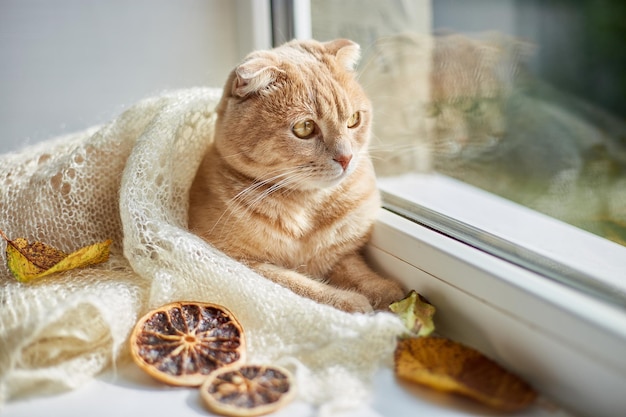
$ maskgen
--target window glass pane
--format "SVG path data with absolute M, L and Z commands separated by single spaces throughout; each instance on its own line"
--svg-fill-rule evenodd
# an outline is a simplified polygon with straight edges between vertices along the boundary
M 626 247 L 626 65 L 626 50 L 620 45 L 626 37 L 626 5 L 619 0 L 569 2 L 560 0 L 473 0 L 461 2 L 449 0 L 347 1 L 311 0 L 313 36 L 321 41 L 336 37 L 348 37 L 361 43 L 363 55 L 359 76 L 374 105 L 375 117 L 371 151 L 378 175 L 383 178 L 413 173 L 435 173 L 456 179 Z

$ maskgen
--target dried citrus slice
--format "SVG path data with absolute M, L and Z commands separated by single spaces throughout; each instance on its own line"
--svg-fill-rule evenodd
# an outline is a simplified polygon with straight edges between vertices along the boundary
M 245 341 L 242 327 L 229 310 L 224 307 L 215 304 L 195 302 L 175 302 L 150 311 L 138 321 L 130 337 L 130 348 L 133 359 L 146 372 L 160 381 L 176 386 L 199 386 L 206 378 L 208 374 L 220 368 L 235 366 L 245 360 Z
M 518 411 L 530 405 L 535 399 L 538 394 L 525 382 L 476 350 L 445 338 L 433 337 L 421 337 L 400 340 L 396 349 L 394 360 L 395 364 L 395 372 L 398 377 L 442 391 L 453 392 L 467 396 L 496 409 L 503 411 Z
M 245 365 L 229 369 L 222 369 L 212 373 L 202 385 L 200 391 L 204 403 L 211 412 L 229 416 L 257 416 L 273 412 L 277 410 L 293 399 L 295 392 L 292 375 L 287 370 L 277 366 L 249 365 Z

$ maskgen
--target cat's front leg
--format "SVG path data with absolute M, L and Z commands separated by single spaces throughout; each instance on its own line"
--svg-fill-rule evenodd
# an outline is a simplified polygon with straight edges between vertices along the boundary
M 372 311 L 372 306 L 367 297 L 357 292 L 345 289 L 340 289 L 306 276 L 296 271 L 284 268 L 273 264 L 257 262 L 249 262 L 248 265 L 262 275 L 278 284 L 288 288 L 297 294 L 311 299 L 317 302 L 327 304 L 348 312 L 368 312 Z
M 361 254 L 355 253 L 346 256 L 339 261 L 333 268 L 328 277 L 330 282 L 339 288 L 350 289 L 357 291 L 366 296 L 370 303 L 376 310 L 383 309 L 387 309 L 390 304 L 403 298 L 406 292 L 401 285 L 396 282 L 381 276 L 371 269 Z

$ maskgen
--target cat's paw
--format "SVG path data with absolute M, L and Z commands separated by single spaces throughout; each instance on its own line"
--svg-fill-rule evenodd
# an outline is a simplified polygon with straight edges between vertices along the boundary
M 330 304 L 339 309 L 347 312 L 356 313 L 365 313 L 372 312 L 373 308 L 366 296 L 354 292 L 346 291 L 337 291 L 332 298 L 329 303 Z
M 397 282 L 385 279 L 376 282 L 376 285 L 366 291 L 367 297 L 374 310 L 387 310 L 390 304 L 405 297 L 406 292 Z

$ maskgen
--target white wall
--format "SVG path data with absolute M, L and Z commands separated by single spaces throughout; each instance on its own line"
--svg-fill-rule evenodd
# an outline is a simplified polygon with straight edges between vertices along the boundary
M 0 153 L 17 149 L 27 144 L 106 122 L 140 99 L 163 90 L 204 85 L 221 87 L 229 71 L 243 57 L 238 44 L 236 2 L 220 0 L 143 0 L 139 1 L 107 0 L 0 0 Z

